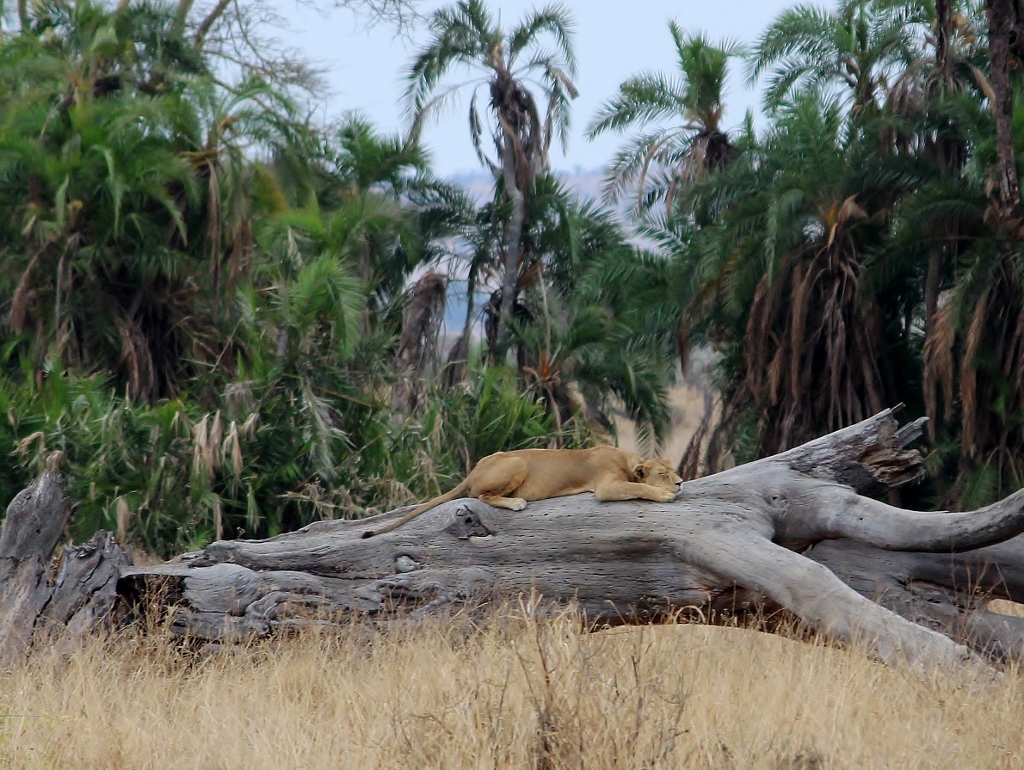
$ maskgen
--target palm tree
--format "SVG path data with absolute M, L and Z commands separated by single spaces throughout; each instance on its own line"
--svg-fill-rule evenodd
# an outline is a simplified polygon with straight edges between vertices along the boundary
M 591 203 L 571 202 L 560 215 L 568 238 L 549 228 L 546 272 L 552 287 L 545 297 L 546 321 L 521 332 L 530 360 L 528 383 L 543 395 L 545 403 L 560 405 L 562 422 L 569 416 L 573 391 L 582 397 L 587 417 L 612 430 L 608 415 L 619 404 L 636 425 L 638 437 L 654 448 L 666 438 L 671 424 L 666 392 L 676 366 L 674 347 L 679 314 L 680 285 L 686 278 L 677 271 L 678 262 L 630 243 L 630 234 L 614 213 Z
M 2 134 L 5 225 L 11 234 L 2 241 L 8 262 L 17 272 L 10 294 L 9 327 L 29 344 L 23 347 L 38 368 L 49 355 L 61 363 L 119 371 L 132 395 L 150 398 L 165 393 L 181 365 L 189 314 L 184 305 L 197 289 L 190 279 L 190 255 L 179 246 L 188 241 L 199 190 L 194 170 L 180 152 L 182 130 L 195 116 L 180 84 L 163 95 L 138 98 L 137 60 L 161 56 L 149 44 L 161 22 L 149 8 L 108 11 L 85 1 L 72 7 L 57 3 L 34 8 L 34 29 L 0 45 L 5 86 L 0 109 L 6 117 Z
M 712 224 L 700 227 L 677 255 L 697 278 L 682 298 L 687 321 L 703 339 L 724 353 L 727 384 L 719 434 L 742 438 L 737 459 L 777 452 L 831 429 L 855 422 L 901 399 L 892 369 L 890 342 L 901 315 L 879 301 L 888 274 L 871 260 L 883 233 L 879 227 L 901 186 L 900 172 L 879 161 L 874 142 L 851 130 L 836 99 L 823 104 L 810 92 L 780 106 L 777 120 L 765 138 L 722 172 L 690 192 L 712 214 Z
M 572 79 L 576 72 L 571 19 L 564 7 L 555 4 L 529 13 L 507 34 L 492 16 L 482 0 L 462 0 L 436 11 L 430 17 L 431 40 L 414 60 L 407 73 L 406 105 L 412 120 L 411 136 L 418 137 L 424 123 L 461 90 L 470 89 L 469 120 L 471 140 L 481 162 L 493 174 L 497 190 L 510 208 L 505 230 L 501 267 L 498 347 L 495 352 L 500 358 L 507 350 L 522 261 L 522 236 L 528 214 L 530 189 L 537 176 L 549 170 L 549 148 L 556 134 L 565 146 L 569 122 L 569 100 L 577 95 Z M 479 92 L 484 85 L 488 90 L 490 123 L 487 127 L 477 105 Z M 482 140 L 486 130 L 493 142 L 494 155 L 490 155 Z M 456 70 L 469 70 L 468 81 L 453 79 Z M 538 89 L 547 106 L 543 113 L 534 89 Z M 543 48 L 545 40 L 550 40 L 554 48 Z
M 173 394 L 198 363 L 222 360 L 218 326 L 220 294 L 230 295 L 251 254 L 253 209 L 249 186 L 253 150 L 288 155 L 309 138 L 283 91 L 244 75 L 236 86 L 223 85 L 213 76 L 214 58 L 196 51 L 184 36 L 173 9 L 164 6 L 120 4 L 112 11 L 85 0 L 71 5 L 61 2 L 31 6 L 31 23 L 18 37 L 0 41 L 2 147 L 4 254 L 17 273 L 10 288 L 9 327 L 25 339 L 21 348 L 40 369 L 48 356 L 65 365 L 113 370 L 132 396 L 148 400 Z
M 387 200 L 403 209 L 398 227 L 393 230 L 391 243 L 368 242 L 360 257 L 362 276 L 378 310 L 404 292 L 409 276 L 422 265 L 434 265 L 453 255 L 449 240 L 463 234 L 473 216 L 472 206 L 463 190 L 435 177 L 431 171 L 427 153 L 418 143 L 397 135 L 382 135 L 363 117 L 352 113 L 337 126 L 335 146 L 327 155 L 318 185 L 317 195 L 320 207 L 327 209 L 344 206 L 360 200 L 365 202 Z
M 948 419 L 959 405 L 959 466 L 949 498 L 952 503 L 964 505 L 993 499 L 1024 484 L 1024 324 L 1024 279 L 1021 274 L 1021 238 L 1024 231 L 1013 130 L 1020 117 L 1014 102 L 1010 60 L 1020 55 L 1013 47 L 1021 19 L 1015 4 L 998 0 L 987 0 L 984 5 L 988 28 L 989 88 L 983 90 L 992 116 L 982 122 L 974 146 L 973 166 L 968 163 L 960 185 L 974 192 L 975 225 L 958 257 L 958 270 L 945 305 L 938 310 L 934 331 L 925 348 L 925 371 L 935 389 L 941 384 Z
M 843 0 L 835 11 L 811 5 L 797 5 L 783 12 L 763 35 L 754 50 L 749 69 L 750 80 L 755 80 L 770 71 L 764 99 L 767 111 L 774 111 L 794 92 L 809 91 L 823 95 L 847 91 L 852 116 L 877 109 L 893 77 L 913 62 L 915 53 L 914 36 L 915 23 L 922 19 L 918 5 L 858 0 Z
M 935 4 L 935 15 L 930 26 L 934 33 L 925 36 L 926 50 L 899 78 L 888 99 L 888 106 L 893 113 L 917 123 L 917 144 L 919 153 L 932 163 L 940 175 L 956 179 L 960 177 L 968 156 L 968 143 L 955 114 L 963 103 L 959 96 L 975 86 L 990 102 L 994 97 L 990 83 L 979 66 L 982 53 L 977 44 L 978 36 L 960 7 L 961 3 L 951 4 L 949 0 L 938 0 Z M 950 251 L 955 251 L 957 241 L 954 220 L 936 221 L 929 224 L 949 231 L 943 243 L 936 243 L 931 250 L 925 284 L 925 314 L 929 335 L 934 333 L 940 292 L 949 276 Z
M 952 414 L 952 371 L 948 360 L 953 335 L 951 309 L 947 301 L 940 309 L 940 297 L 956 284 L 956 266 L 973 241 L 984 231 L 985 191 L 964 173 L 982 133 L 987 131 L 983 100 L 994 103 L 977 7 L 963 0 L 939 0 L 933 5 L 923 5 L 921 46 L 914 60 L 896 77 L 884 102 L 881 151 L 894 155 L 894 162 L 908 162 L 915 174 L 914 193 L 900 203 L 885 250 L 892 262 L 906 262 L 915 276 L 916 285 L 923 288 L 923 391 L 929 435 L 934 441 L 944 421 L 938 403 L 945 400 L 945 420 Z
M 986 0 L 985 7 L 989 25 L 989 50 L 993 99 L 991 107 L 995 118 L 997 159 L 996 171 L 998 196 L 997 202 L 1000 219 L 1007 223 L 1019 218 L 1020 198 L 1019 183 L 1014 153 L 1012 132 L 1013 114 L 1013 93 L 1010 81 L 1011 56 L 1019 57 L 1019 53 L 1011 50 L 1011 39 L 1019 36 L 1018 27 L 1023 20 L 1019 16 L 1017 3 L 1006 0 Z
M 744 54 L 742 47 L 729 41 L 714 45 L 702 33 L 686 34 L 674 20 L 668 24 L 676 52 L 679 73 L 674 77 L 654 72 L 641 73 L 622 83 L 617 95 L 603 105 L 587 129 L 590 140 L 607 131 L 623 133 L 628 129 L 654 127 L 637 135 L 615 155 L 607 173 L 604 191 L 608 200 L 616 202 L 627 189 L 636 186 L 638 216 L 655 201 L 661 199 L 671 208 L 673 192 L 678 186 L 724 166 L 733 155 L 733 144 L 720 125 L 724 109 L 723 94 L 730 59 Z M 665 172 L 660 184 L 648 195 L 645 183 L 653 165 Z

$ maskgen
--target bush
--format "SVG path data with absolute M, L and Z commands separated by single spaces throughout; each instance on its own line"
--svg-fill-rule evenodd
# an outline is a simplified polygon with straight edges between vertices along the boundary
M 230 384 L 214 409 L 205 411 L 187 395 L 146 406 L 120 396 L 104 376 L 78 377 L 51 371 L 41 382 L 0 374 L 0 408 L 8 417 L 0 426 L 0 442 L 15 449 L 0 474 L 0 492 L 8 501 L 57 457 L 68 479 L 70 497 L 80 503 L 73 516 L 72 537 L 85 540 L 98 529 L 107 529 L 159 556 L 204 546 L 216 537 L 266 537 L 303 526 L 314 520 L 367 515 L 431 496 L 455 483 L 481 457 L 497 451 L 548 445 L 555 433 L 543 406 L 519 393 L 514 373 L 497 367 L 473 371 L 468 383 L 456 391 L 430 390 L 418 415 L 410 417 L 393 412 L 365 392 L 361 398 L 284 377 Z M 573 447 L 585 440 L 585 433 L 579 430 L 561 438 Z

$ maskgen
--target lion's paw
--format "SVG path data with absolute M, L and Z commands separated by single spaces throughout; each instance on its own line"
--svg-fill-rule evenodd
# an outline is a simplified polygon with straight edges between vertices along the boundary
M 522 511 L 527 505 L 527 500 L 520 498 L 511 498 L 511 504 L 507 507 L 514 511 Z

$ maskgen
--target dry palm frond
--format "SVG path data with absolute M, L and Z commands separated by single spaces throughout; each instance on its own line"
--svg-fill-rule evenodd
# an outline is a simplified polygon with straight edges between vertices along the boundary
M 684 451 L 677 468 L 677 472 L 684 480 L 691 480 L 699 477 L 702 473 L 701 462 L 702 452 L 706 461 L 706 448 L 715 410 L 714 390 L 707 387 L 704 391 L 704 412 L 701 421 Z
M 128 527 L 130 522 L 131 510 L 129 505 L 123 496 L 117 497 L 116 510 L 116 515 L 117 537 L 120 543 L 124 544 L 127 543 L 128 531 Z
M 221 501 L 218 497 L 213 504 L 215 540 L 219 541 L 223 539 L 223 509 Z
M 29 279 L 32 271 L 41 256 L 46 250 L 45 246 L 35 252 L 30 260 L 19 281 L 12 298 L 9 324 L 15 332 L 22 332 L 27 324 L 28 308 L 30 293 Z
M 798 267 L 794 273 L 793 280 L 794 287 L 791 295 L 792 311 L 792 323 L 790 331 L 790 346 L 792 351 L 799 351 L 804 350 L 806 324 L 812 298 L 812 291 L 814 287 L 815 269 L 814 263 Z M 801 360 L 799 356 L 790 355 L 789 359 L 790 365 L 790 384 L 789 397 L 794 401 L 799 401 L 801 396 L 800 377 Z
M 115 321 L 121 348 L 119 364 L 125 372 L 129 394 L 133 397 L 148 401 L 154 395 L 157 383 L 156 370 L 147 339 L 137 320 L 118 315 Z
M 984 340 L 989 295 L 985 293 L 976 306 L 968 330 L 961 365 L 961 381 L 962 425 L 961 432 L 962 450 L 965 457 L 972 458 L 976 457 L 979 423 L 977 390 L 978 386 L 977 377 L 976 359 Z
M 705 455 L 706 468 L 708 473 L 714 473 L 725 470 L 730 459 L 730 453 L 732 448 L 730 444 L 745 413 L 751 404 L 749 394 L 740 389 L 723 405 L 718 422 L 711 434 Z
M 221 216 L 219 180 L 216 165 L 211 162 L 206 166 L 209 170 L 208 187 L 207 236 L 210 252 L 209 270 L 215 293 L 219 287 L 220 282 L 221 252 Z
M 923 375 L 924 397 L 926 412 L 929 418 L 927 425 L 929 437 L 935 439 L 936 425 L 940 423 L 938 404 L 939 392 L 941 388 L 943 404 L 942 421 L 951 419 L 953 405 L 954 377 L 954 366 L 953 351 L 956 335 L 955 317 L 952 303 L 947 302 L 937 313 L 934 322 L 929 329 L 923 345 Z
M 767 371 L 772 342 L 764 333 L 765 323 L 769 322 L 778 299 L 778 283 L 773 284 L 767 276 L 762 278 L 756 289 L 747 322 L 747 360 L 746 387 L 749 392 L 760 393 L 763 389 L 763 375 Z
M 755 292 L 748 315 L 744 379 L 735 397 L 747 399 L 763 411 L 758 453 L 775 453 L 807 440 L 824 428 L 835 429 L 857 421 L 884 407 L 887 400 L 880 362 L 884 336 L 877 304 L 862 295 L 859 277 L 861 268 L 844 226 L 864 213 L 851 198 L 829 208 L 819 246 L 802 259 L 795 254 L 782 264 L 775 276 L 763 276 Z
M 444 314 L 447 292 L 447 278 L 431 270 L 415 284 L 411 292 L 406 306 L 395 365 L 398 378 L 392 397 L 394 408 L 410 413 L 415 410 L 421 388 L 423 378 L 436 369 L 439 358 L 438 337 Z
M 470 339 L 468 334 L 462 332 L 450 349 L 442 375 L 443 384 L 447 388 L 451 388 L 464 380 L 468 369 L 468 362 Z
M 254 242 L 252 228 L 252 221 L 250 215 L 239 218 L 235 226 L 232 238 L 232 245 L 228 262 L 228 273 L 226 293 L 231 294 L 238 280 L 239 276 L 247 274 L 246 258 L 253 249 Z

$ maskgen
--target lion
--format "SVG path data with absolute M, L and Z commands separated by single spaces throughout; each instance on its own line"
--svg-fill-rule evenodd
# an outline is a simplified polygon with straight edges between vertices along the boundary
M 668 460 L 644 458 L 611 445 L 579 450 L 528 449 L 496 453 L 482 458 L 464 480 L 453 489 L 421 505 L 382 529 L 364 532 L 362 537 L 366 538 L 392 531 L 439 505 L 461 497 L 474 497 L 492 506 L 518 511 L 523 510 L 528 502 L 591 491 L 601 501 L 644 499 L 659 502 L 667 502 L 673 499 L 682 480 L 674 471 Z

